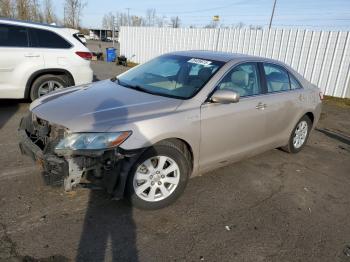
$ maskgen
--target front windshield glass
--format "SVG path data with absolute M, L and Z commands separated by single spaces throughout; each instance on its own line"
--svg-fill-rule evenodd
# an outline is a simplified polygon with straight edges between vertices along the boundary
M 168 96 L 183 99 L 189 98 L 196 94 L 209 80 L 218 70 L 223 64 L 223 62 L 195 58 L 191 57 L 174 55 L 163 55 L 152 60 L 129 71 L 118 77 L 119 83 L 121 85 L 158 95 Z

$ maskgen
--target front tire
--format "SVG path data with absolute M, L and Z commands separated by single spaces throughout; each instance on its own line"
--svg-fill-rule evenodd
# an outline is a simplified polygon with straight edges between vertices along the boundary
M 300 152 L 307 142 L 311 130 L 312 124 L 312 123 L 309 117 L 305 115 L 298 122 L 294 128 L 290 136 L 289 140 L 288 145 L 282 147 L 283 150 L 290 153 L 296 153 Z
M 144 152 L 134 165 L 129 176 L 127 186 L 127 195 L 133 206 L 142 209 L 147 209 L 152 210 L 162 208 L 171 204 L 182 194 L 187 184 L 191 169 L 190 164 L 186 156 L 188 152 L 184 153 L 183 149 L 172 143 L 166 143 L 153 146 Z

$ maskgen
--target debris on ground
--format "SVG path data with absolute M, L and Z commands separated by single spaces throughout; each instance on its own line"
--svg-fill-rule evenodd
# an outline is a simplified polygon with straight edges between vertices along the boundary
M 348 245 L 344 248 L 343 252 L 346 256 L 350 257 L 350 245 Z

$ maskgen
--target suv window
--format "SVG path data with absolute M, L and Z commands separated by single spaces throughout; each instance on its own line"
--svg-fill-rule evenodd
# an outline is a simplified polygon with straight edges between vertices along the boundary
M 30 35 L 31 45 L 32 47 L 49 48 L 55 48 L 66 49 L 71 47 L 71 44 L 57 34 L 53 32 L 45 30 L 33 28 L 31 28 L 30 31 Z
M 27 29 L 26 27 L 11 25 L 4 24 L 0 24 L 0 46 L 5 47 L 28 47 L 28 38 Z
M 263 66 L 264 68 L 266 80 L 267 83 L 268 93 L 284 91 L 290 90 L 290 85 L 288 73 L 286 70 L 279 66 L 270 64 L 264 64 Z
M 261 89 L 259 81 L 258 72 L 256 63 L 247 63 L 235 67 L 222 79 L 218 86 L 219 89 L 230 89 L 240 94 L 241 97 L 256 95 L 261 94 Z
M 296 80 L 296 78 L 291 74 L 289 74 L 291 87 L 292 90 L 297 89 L 298 89 L 302 88 L 298 80 Z

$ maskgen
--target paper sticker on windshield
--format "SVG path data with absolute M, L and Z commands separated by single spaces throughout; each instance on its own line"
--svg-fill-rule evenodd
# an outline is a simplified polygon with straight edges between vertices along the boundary
M 207 66 L 205 65 L 209 65 L 213 62 L 209 61 L 196 58 L 192 58 L 187 62 L 201 65 Z

